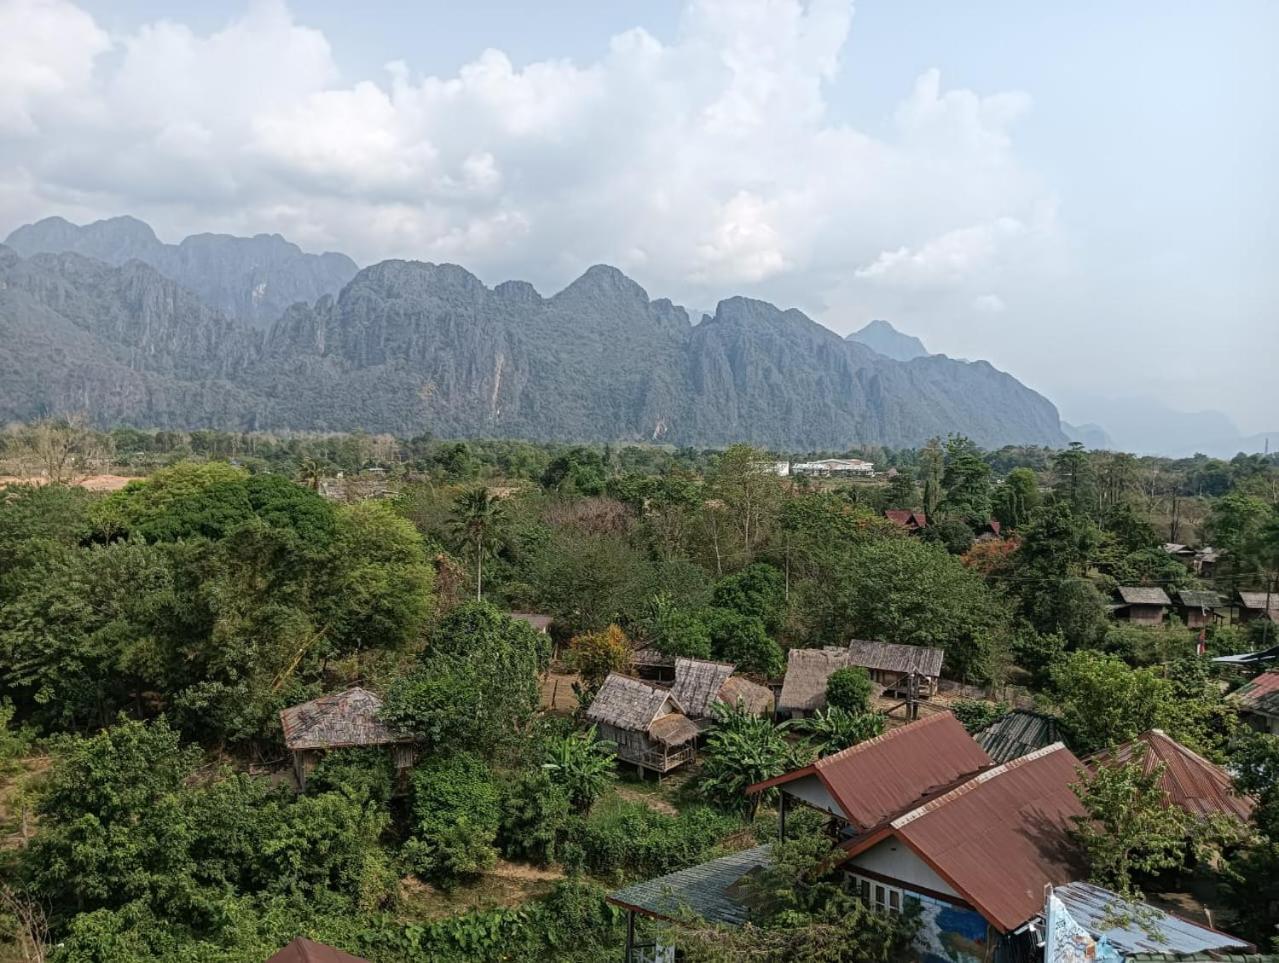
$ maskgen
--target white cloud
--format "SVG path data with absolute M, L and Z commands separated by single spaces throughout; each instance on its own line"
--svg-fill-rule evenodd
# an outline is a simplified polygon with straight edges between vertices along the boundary
M 942 300 L 970 312 L 1013 271 L 1028 271 L 1056 232 L 1047 191 L 1016 157 L 1010 126 L 1030 105 L 1025 94 L 946 90 L 937 71 L 926 71 L 905 94 L 888 137 L 870 136 L 833 116 L 826 99 L 853 21 L 850 0 L 690 0 L 676 36 L 665 43 L 638 27 L 618 35 L 593 63 L 548 60 L 517 66 L 501 51 L 484 50 L 452 77 L 433 76 L 428 65 L 393 62 L 381 78 L 342 79 L 329 44 L 342 42 L 303 25 L 282 2 L 260 2 L 209 36 L 166 20 L 111 39 L 84 12 L 65 0 L 0 0 L 0 218 L 10 225 L 54 212 L 81 219 L 130 212 L 151 221 L 166 240 L 194 230 L 279 231 L 310 248 L 338 248 L 365 262 L 388 256 L 459 260 L 491 281 L 518 275 L 552 290 L 593 262 L 608 261 L 636 274 L 653 292 L 700 305 L 732 293 L 750 293 L 810 308 L 881 309 Z
M 973 308 L 980 312 L 988 314 L 998 314 L 1004 312 L 1007 306 L 1003 298 L 996 294 L 992 293 L 988 293 L 977 296 L 973 301 Z

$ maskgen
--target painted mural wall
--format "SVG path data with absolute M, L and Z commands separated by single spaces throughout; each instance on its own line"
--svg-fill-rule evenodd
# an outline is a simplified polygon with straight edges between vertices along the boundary
M 923 896 L 911 897 L 919 899 L 921 914 L 921 927 L 916 939 L 916 945 L 920 952 L 920 963 L 985 963 L 987 956 L 988 926 L 986 920 L 978 913 Z

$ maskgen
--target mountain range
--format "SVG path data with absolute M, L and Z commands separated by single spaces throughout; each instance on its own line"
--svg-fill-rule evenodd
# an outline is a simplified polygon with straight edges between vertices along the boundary
M 898 331 L 890 322 L 876 318 L 862 328 L 848 335 L 846 340 L 858 342 L 865 345 L 883 356 L 899 361 L 910 361 L 920 357 L 926 357 L 930 354 L 918 338 Z
M 854 339 L 848 341 L 801 313 L 743 297 L 728 298 L 695 326 L 684 309 L 648 293 L 616 268 L 599 264 L 548 298 L 524 281 L 508 281 L 490 288 L 460 266 L 390 259 L 360 270 L 342 254 L 309 255 L 276 234 L 245 238 L 202 234 L 168 246 L 143 222 L 121 217 L 80 227 L 54 217 L 16 230 L 0 249 L 0 417 L 11 420 L 84 410 L 98 423 L 183 428 L 354 430 L 447 436 L 509 436 L 572 441 L 610 440 L 716 445 L 745 440 L 782 450 L 843 449 L 857 445 L 911 446 L 956 431 L 989 448 L 1011 443 L 1065 444 L 1053 403 L 988 364 L 923 354 L 902 361 Z

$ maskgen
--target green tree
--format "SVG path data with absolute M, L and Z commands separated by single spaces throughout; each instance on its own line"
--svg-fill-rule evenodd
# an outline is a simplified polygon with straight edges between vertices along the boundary
M 978 449 L 970 440 L 961 436 L 954 436 L 946 442 L 945 465 L 941 482 L 944 493 L 937 508 L 940 513 L 964 520 L 970 527 L 984 524 L 991 516 L 990 466 L 983 460 Z
M 880 713 L 866 711 L 854 712 L 838 706 L 830 706 L 816 711 L 812 715 L 783 723 L 784 728 L 796 730 L 804 735 L 819 757 L 824 757 L 882 734 L 885 730 L 885 717 Z
M 713 605 L 759 619 L 769 633 L 777 631 L 783 621 L 786 603 L 783 573 L 774 567 L 764 563 L 755 563 L 736 573 L 724 577 L 716 583 L 712 596 Z
M 1089 517 L 1097 511 L 1097 497 L 1095 471 L 1085 447 L 1080 442 L 1071 442 L 1068 447 L 1054 455 L 1053 466 L 1055 478 L 1054 491 L 1057 501 L 1078 516 Z
M 1163 727 L 1174 696 L 1172 684 L 1148 669 L 1132 669 L 1117 657 L 1089 651 L 1078 651 L 1067 656 L 1052 673 L 1053 696 L 1061 711 L 1063 723 L 1072 736 L 1072 745 L 1082 752 L 1092 752 L 1130 740 L 1150 729 Z
M 778 477 L 770 470 L 772 461 L 765 452 L 742 444 L 729 446 L 719 457 L 707 478 L 711 494 L 725 505 L 742 549 L 744 563 L 753 560 L 756 548 L 768 535 L 780 509 L 782 492 Z
M 465 751 L 427 758 L 415 767 L 412 778 L 412 838 L 406 846 L 406 857 L 418 874 L 448 885 L 491 868 L 497 858 L 495 844 L 501 819 L 499 790 L 487 765 L 478 755 Z
M 993 505 L 994 515 L 1006 529 L 1017 530 L 1026 524 L 1040 503 L 1038 478 L 1032 468 L 1018 467 L 1009 472 L 1008 476 L 993 492 Z
M 456 500 L 454 523 L 457 532 L 473 554 L 475 561 L 475 580 L 477 601 L 483 598 L 483 560 L 497 528 L 503 519 L 504 511 L 499 499 L 492 495 L 484 485 L 461 492 Z
M 781 648 L 776 641 L 769 636 L 760 620 L 729 609 L 711 608 L 702 611 L 700 617 L 710 637 L 712 655 L 719 660 L 734 663 L 741 671 L 773 679 L 782 673 L 785 661 Z
M 869 711 L 871 699 L 876 688 L 867 670 L 856 666 L 849 666 L 834 670 L 828 678 L 826 686 L 826 705 L 844 710 L 851 714 L 862 714 Z
M 746 796 L 745 789 L 753 784 L 782 774 L 800 765 L 796 749 L 789 744 L 780 730 L 769 721 L 741 708 L 718 703 L 713 707 L 714 723 L 707 735 L 698 790 L 703 796 L 726 809 L 739 810 L 744 807 L 753 819 L 765 794 Z
M 598 739 L 596 730 L 593 726 L 585 732 L 550 738 L 543 747 L 543 769 L 551 773 L 564 788 L 573 807 L 580 813 L 586 812 L 611 784 L 615 774 L 615 758 L 612 744 Z
M 920 493 L 913 477 L 904 471 L 899 471 L 884 488 L 881 499 L 882 508 L 887 509 L 912 510 L 920 507 Z
M 1091 774 L 1081 770 L 1080 782 L 1072 786 L 1087 815 L 1074 817 L 1073 835 L 1087 853 L 1090 880 L 1132 898 L 1141 898 L 1137 877 L 1182 865 L 1185 858 L 1187 838 L 1190 834 L 1189 817 L 1181 808 L 1167 805 L 1161 784 L 1164 768 L 1162 764 L 1145 774 L 1140 760 L 1121 766 L 1100 765 Z

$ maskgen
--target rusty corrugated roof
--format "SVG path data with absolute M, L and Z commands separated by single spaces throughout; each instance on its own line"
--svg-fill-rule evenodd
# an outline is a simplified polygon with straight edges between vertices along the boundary
M 843 845 L 849 859 L 892 835 L 903 841 L 989 922 L 1002 932 L 1011 932 L 1042 911 L 1045 884 L 1063 885 L 1083 875 L 1082 853 L 1070 837 L 1074 817 L 1086 814 L 1070 786 L 1078 779 L 1079 760 L 1059 743 L 978 774 L 937 798 L 899 816 L 877 832 L 868 833 Z
M 1272 669 L 1259 675 L 1230 695 L 1229 700 L 1238 707 L 1245 710 L 1270 715 L 1279 716 L 1279 669 Z
M 327 945 L 299 937 L 295 939 L 267 960 L 266 963 L 370 963 L 368 961 Z
M 812 765 L 749 787 L 748 794 L 812 774 L 817 775 L 849 821 L 861 830 L 873 829 L 940 791 L 992 765 L 991 759 L 950 713 L 938 713 L 820 759 Z
M 391 730 L 377 718 L 383 702 L 374 694 L 360 687 L 353 687 L 342 692 L 330 694 L 280 711 L 286 746 L 291 750 L 322 749 L 383 745 L 406 740 Z
M 1168 801 L 1195 816 L 1223 813 L 1247 823 L 1254 807 L 1254 801 L 1249 797 L 1236 793 L 1232 779 L 1226 771 L 1174 740 L 1161 730 L 1154 729 L 1114 749 L 1095 754 L 1087 760 L 1091 768 L 1100 765 L 1126 765 L 1140 759 L 1143 773 L 1149 774 L 1159 765 L 1165 766 L 1160 784 Z

